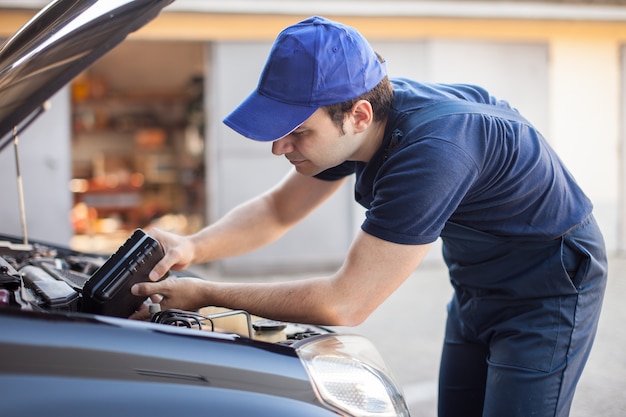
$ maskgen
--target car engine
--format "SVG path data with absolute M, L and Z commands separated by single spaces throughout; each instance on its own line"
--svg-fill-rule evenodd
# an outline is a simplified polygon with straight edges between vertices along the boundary
M 115 317 L 127 317 L 143 302 L 150 304 L 149 300 L 137 299 L 129 293 L 132 283 L 147 279 L 147 274 L 158 258 L 147 261 L 137 254 L 152 256 L 155 241 L 145 245 L 137 244 L 137 236 L 147 237 L 138 229 L 119 250 L 108 258 L 94 254 L 84 254 L 60 247 L 43 243 L 25 244 L 14 238 L 0 241 L 0 308 L 13 308 L 47 313 L 79 315 L 84 314 L 96 314 Z M 152 315 L 151 322 L 212 332 L 235 334 L 257 340 L 275 343 L 290 344 L 308 337 L 330 332 L 317 326 L 279 322 L 252 316 L 245 311 L 208 307 L 195 311 L 169 310 L 161 311 L 157 303 L 150 306 Z M 94 292 L 95 282 L 106 282 L 108 278 L 109 285 L 101 285 L 102 293 Z M 189 277 L 189 272 L 177 273 Z

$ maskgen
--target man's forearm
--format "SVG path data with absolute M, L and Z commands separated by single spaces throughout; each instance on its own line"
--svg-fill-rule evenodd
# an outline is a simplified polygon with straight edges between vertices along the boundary
M 206 282 L 205 291 L 203 299 L 205 304 L 245 310 L 254 315 L 282 321 L 295 322 L 302 322 L 321 325 L 351 325 L 344 321 L 349 315 L 342 316 L 339 312 L 346 308 L 343 304 L 348 301 L 349 297 L 345 297 L 343 301 L 335 299 L 333 288 L 333 279 L 329 277 L 319 277 L 285 282 L 267 283 L 240 283 Z

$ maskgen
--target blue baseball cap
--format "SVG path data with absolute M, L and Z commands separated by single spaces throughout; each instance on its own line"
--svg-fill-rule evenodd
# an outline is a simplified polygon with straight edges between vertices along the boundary
M 386 76 L 386 66 L 379 59 L 369 43 L 356 29 L 322 17 L 314 16 L 288 27 L 281 32 L 275 41 L 256 88 L 233 112 L 224 119 L 225 124 L 245 137 L 259 141 L 274 141 L 289 134 L 313 114 L 320 107 L 339 103 L 356 98 L 373 89 Z

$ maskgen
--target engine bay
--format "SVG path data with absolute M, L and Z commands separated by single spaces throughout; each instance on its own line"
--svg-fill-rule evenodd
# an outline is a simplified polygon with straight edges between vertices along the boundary
M 13 238 L 0 241 L 0 308 L 6 308 L 65 315 L 96 314 L 114 317 L 126 318 L 143 302 L 148 303 L 151 313 L 151 322 L 211 332 L 234 334 L 251 339 L 273 343 L 290 344 L 307 337 L 330 332 L 326 329 L 312 325 L 278 322 L 254 316 L 243 310 L 232 310 L 215 307 L 206 307 L 196 311 L 170 310 L 161 311 L 159 304 L 150 304 L 149 300 L 133 300 L 129 290 L 132 283 L 147 279 L 147 274 L 162 255 L 162 251 L 156 250 L 154 241 L 138 229 L 116 252 L 108 258 L 100 255 L 79 253 L 62 247 L 38 243 L 24 244 Z

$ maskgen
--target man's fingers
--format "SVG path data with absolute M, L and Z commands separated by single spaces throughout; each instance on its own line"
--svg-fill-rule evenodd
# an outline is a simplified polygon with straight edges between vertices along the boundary
M 162 259 L 152 270 L 149 274 L 148 277 L 151 281 L 157 281 L 161 279 L 169 270 L 170 269 L 163 265 L 165 264 L 164 263 Z
M 159 293 L 158 288 L 158 283 L 153 283 L 143 282 L 134 284 L 131 288 L 131 294 L 138 296 L 144 296 L 148 297 Z
M 137 311 L 132 314 L 129 318 L 129 319 L 134 320 L 146 320 L 150 318 L 151 316 L 148 307 L 144 302 Z

